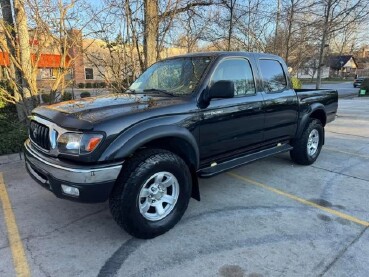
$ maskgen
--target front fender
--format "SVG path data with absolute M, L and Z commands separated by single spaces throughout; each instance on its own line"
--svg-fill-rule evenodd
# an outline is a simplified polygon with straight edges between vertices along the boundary
M 99 161 L 104 162 L 102 161 L 122 160 L 124 159 L 133 153 L 140 147 L 151 141 L 161 138 L 173 137 L 182 139 L 189 143 L 193 149 L 195 154 L 195 163 L 194 165 L 197 169 L 199 165 L 199 151 L 198 146 L 196 140 L 189 130 L 185 128 L 174 125 L 162 125 L 164 126 L 159 126 L 147 128 L 133 128 L 126 131 L 119 135 L 108 147 L 103 153 L 100 157 Z

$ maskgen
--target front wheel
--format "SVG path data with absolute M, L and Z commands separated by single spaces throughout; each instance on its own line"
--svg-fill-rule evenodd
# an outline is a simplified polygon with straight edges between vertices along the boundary
M 191 193 L 191 176 L 187 165 L 182 159 L 173 153 L 165 150 L 155 149 L 146 149 L 136 154 L 128 161 L 123 170 L 110 197 L 109 202 L 111 212 L 115 221 L 129 233 L 138 238 L 142 238 L 146 239 L 155 237 L 164 233 L 173 227 L 182 217 L 188 205 Z
M 319 120 L 312 119 L 307 126 L 300 138 L 294 141 L 293 145 L 294 149 L 290 151 L 291 158 L 295 163 L 305 165 L 309 165 L 315 162 L 319 155 L 323 144 L 324 128 Z

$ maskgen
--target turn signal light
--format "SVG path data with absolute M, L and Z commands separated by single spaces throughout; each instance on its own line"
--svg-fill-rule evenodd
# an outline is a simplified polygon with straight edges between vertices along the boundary
M 88 142 L 85 148 L 86 151 L 91 152 L 96 148 L 102 139 L 102 137 L 92 137 Z

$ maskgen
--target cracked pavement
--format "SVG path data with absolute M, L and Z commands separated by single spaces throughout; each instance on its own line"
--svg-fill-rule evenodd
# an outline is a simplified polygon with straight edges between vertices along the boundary
M 26 173 L 23 162 L 15 156 L 10 159 L 0 159 L 0 170 L 3 174 L 32 276 L 226 276 L 368 276 L 369 234 L 367 227 L 321 209 L 304 204 L 233 177 L 226 173 L 209 179 L 200 179 L 201 202 L 192 199 L 182 220 L 169 232 L 152 240 L 140 240 L 131 237 L 117 226 L 110 215 L 107 203 L 97 204 L 81 204 L 59 199 L 35 183 Z M 236 169 L 232 172 L 323 207 L 369 222 L 369 108 L 369 99 L 340 99 L 337 119 L 326 127 L 326 143 L 316 164 L 306 167 L 293 164 L 286 153 L 256 162 Z M 0 209 L 0 276 L 16 276 L 4 220 L 4 213 Z

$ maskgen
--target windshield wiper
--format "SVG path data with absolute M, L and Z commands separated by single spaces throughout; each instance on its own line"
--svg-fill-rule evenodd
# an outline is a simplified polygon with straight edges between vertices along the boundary
M 165 90 L 161 89 L 149 88 L 151 89 L 145 89 L 142 91 L 147 92 L 153 92 L 162 93 L 170 96 L 174 96 L 176 95 Z
M 132 94 L 136 94 L 138 92 L 136 90 L 128 88 L 125 92 L 128 93 Z

